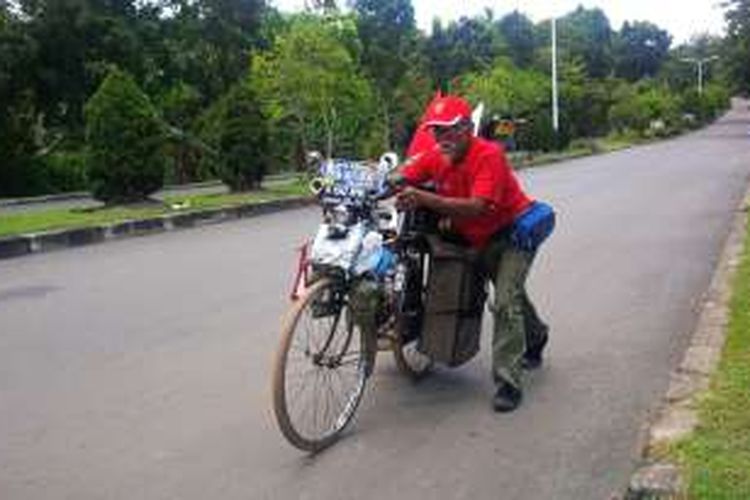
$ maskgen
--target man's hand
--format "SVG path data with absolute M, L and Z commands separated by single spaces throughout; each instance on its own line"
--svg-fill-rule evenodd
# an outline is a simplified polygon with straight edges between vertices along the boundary
M 396 197 L 396 205 L 398 209 L 405 210 L 411 210 L 421 207 L 431 210 L 441 215 L 449 217 L 476 217 L 484 215 L 487 209 L 487 202 L 482 198 L 475 197 L 467 198 L 458 198 L 446 197 L 433 193 L 408 186 L 403 189 Z
M 430 194 L 428 193 L 413 187 L 408 186 L 396 195 L 396 205 L 399 210 L 413 210 L 419 207 L 426 206 L 427 202 L 426 197 Z

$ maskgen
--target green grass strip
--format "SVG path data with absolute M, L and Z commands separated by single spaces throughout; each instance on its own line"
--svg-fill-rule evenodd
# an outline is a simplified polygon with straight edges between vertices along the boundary
M 166 197 L 163 204 L 128 206 L 119 206 L 91 209 L 70 209 L 12 213 L 0 214 L 0 237 L 28 233 L 106 225 L 125 221 L 193 211 L 234 206 L 246 204 L 258 203 L 310 194 L 306 184 L 302 182 L 282 184 L 251 192 L 230 194 L 178 195 Z
M 688 474 L 690 499 L 730 500 L 750 499 L 750 231 L 746 240 L 741 264 L 734 281 L 728 335 L 722 358 L 717 371 L 712 378 L 710 390 L 699 404 L 699 426 L 693 434 L 675 446 L 673 452 Z

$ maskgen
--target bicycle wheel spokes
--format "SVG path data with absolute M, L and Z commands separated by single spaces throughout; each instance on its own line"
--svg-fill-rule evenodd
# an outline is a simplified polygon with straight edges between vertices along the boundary
M 293 445 L 309 451 L 316 451 L 330 444 L 350 420 L 359 402 L 364 388 L 365 376 L 363 347 L 360 333 L 349 317 L 346 303 L 332 294 L 337 293 L 328 280 L 322 283 L 316 283 L 295 307 L 292 320 L 285 330 L 274 373 L 274 407 L 282 431 Z M 339 304 L 331 304 L 330 299 L 337 299 Z

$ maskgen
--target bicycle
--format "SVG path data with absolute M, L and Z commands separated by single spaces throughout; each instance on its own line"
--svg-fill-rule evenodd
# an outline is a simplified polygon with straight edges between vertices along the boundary
M 367 380 L 373 372 L 377 352 L 391 351 L 399 369 L 411 379 L 418 380 L 428 374 L 436 361 L 455 367 L 472 358 L 478 350 L 484 290 L 478 291 L 476 280 L 469 288 L 472 317 L 451 312 L 462 325 L 453 336 L 438 332 L 444 320 L 430 321 L 436 314 L 432 297 L 445 293 L 446 284 L 436 277 L 435 266 L 439 260 L 459 263 L 459 275 L 473 265 L 469 251 L 459 250 L 445 259 L 438 245 L 428 237 L 436 225 L 432 215 L 423 211 L 401 212 L 381 202 L 391 193 L 386 178 L 398 162 L 394 154 L 383 155 L 378 165 L 342 160 L 317 161 L 317 176 L 311 181 L 311 190 L 317 195 L 323 218 L 313 243 L 301 247 L 292 295 L 292 304 L 283 322 L 281 339 L 274 361 L 272 383 L 274 413 L 282 434 L 294 446 L 307 452 L 317 452 L 331 445 L 351 421 L 362 398 Z M 363 288 L 369 290 L 373 316 L 359 317 L 355 299 Z M 458 287 L 459 299 L 464 298 L 466 286 Z M 362 328 L 365 321 L 371 321 L 370 328 Z M 436 334 L 426 335 L 426 328 Z

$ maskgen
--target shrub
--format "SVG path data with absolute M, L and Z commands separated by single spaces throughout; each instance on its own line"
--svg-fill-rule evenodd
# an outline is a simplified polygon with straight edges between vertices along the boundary
M 46 186 L 45 192 L 59 192 L 84 191 L 88 189 L 87 166 L 87 160 L 85 152 L 65 151 L 51 153 L 43 158 L 43 165 L 44 175 Z
M 85 106 L 86 132 L 88 151 L 88 172 L 93 197 L 109 204 L 143 200 L 162 187 L 165 169 L 165 157 L 163 151 L 165 135 L 163 125 L 149 99 L 140 89 L 129 74 L 113 68 L 98 89 Z
M 617 131 L 634 130 L 644 136 L 649 134 L 662 135 L 667 135 L 681 125 L 681 118 L 678 99 L 665 87 L 647 85 L 633 91 L 625 91 L 620 93 L 617 101 L 610 110 L 610 120 L 613 126 Z M 664 126 L 654 126 L 660 123 Z

